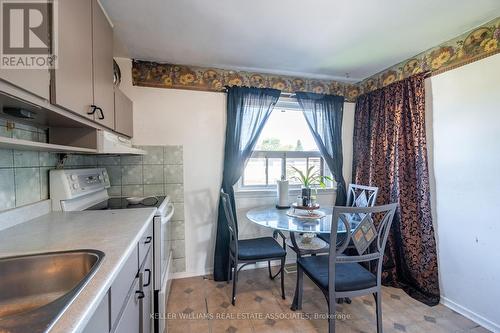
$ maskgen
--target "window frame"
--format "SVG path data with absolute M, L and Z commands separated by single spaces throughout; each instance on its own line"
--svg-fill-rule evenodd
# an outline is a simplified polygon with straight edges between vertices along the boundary
M 288 158 L 306 158 L 306 167 L 309 167 L 309 158 L 320 158 L 320 175 L 324 176 L 327 169 L 324 159 L 319 151 L 270 151 L 254 150 L 250 158 L 265 158 L 266 162 L 265 172 L 266 176 L 266 185 L 245 185 L 244 176 L 244 172 L 237 185 L 237 191 L 248 191 L 263 190 L 276 191 L 276 184 L 269 183 L 268 162 L 269 159 L 282 159 L 281 171 L 281 175 L 288 179 L 287 174 L 286 162 Z M 300 189 L 300 184 L 290 184 L 289 189 Z M 334 182 L 328 186 L 327 189 L 334 189 Z
M 327 171 L 327 175 L 333 177 L 325 163 L 325 161 L 319 150 L 315 151 L 270 151 L 254 150 L 249 158 L 266 158 L 266 185 L 244 185 L 244 170 L 235 187 L 236 192 L 242 194 L 247 193 L 251 194 L 260 193 L 271 193 L 275 195 L 277 184 L 269 184 L 268 173 L 268 158 L 282 158 L 282 176 L 286 174 L 286 158 L 306 158 L 306 165 L 309 166 L 309 158 L 320 158 L 320 175 L 325 175 L 325 171 Z M 280 110 L 303 112 L 303 111 L 294 95 L 289 96 L 281 95 L 274 108 L 273 112 Z M 319 188 L 318 191 L 325 192 L 330 192 L 336 190 L 336 184 L 334 180 L 324 189 Z M 292 193 L 300 191 L 300 185 L 296 184 L 290 184 L 289 188 Z

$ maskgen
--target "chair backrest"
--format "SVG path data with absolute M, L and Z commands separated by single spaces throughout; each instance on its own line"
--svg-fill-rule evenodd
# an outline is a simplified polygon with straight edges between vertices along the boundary
M 397 203 L 371 207 L 334 207 L 332 215 L 331 238 L 331 244 L 337 244 L 337 236 L 339 227 L 345 234 L 345 239 L 337 247 L 331 246 L 329 252 L 329 279 L 330 287 L 334 286 L 335 270 L 335 263 L 356 263 L 377 261 L 377 267 L 376 271 L 377 281 L 377 285 L 381 284 L 382 263 L 386 244 L 391 225 L 397 208 Z M 362 239 L 369 239 L 370 230 L 375 233 L 370 244 L 363 253 L 356 255 L 342 255 L 347 248 L 354 236 Z M 351 230 L 352 222 L 362 224 L 365 226 Z M 371 224 L 374 228 L 368 228 Z
M 347 201 L 346 206 L 351 207 L 371 207 L 375 206 L 377 195 L 380 188 L 376 187 L 354 184 L 349 184 L 347 195 Z M 364 198 L 366 198 L 366 205 L 360 205 L 357 203 L 364 201 Z
M 232 252 L 236 255 L 238 254 L 238 234 L 235 220 L 234 216 L 235 212 L 233 209 L 230 198 L 230 196 L 221 189 L 220 198 L 222 202 L 224 210 L 225 215 L 228 222 L 228 226 L 230 237 L 230 241 L 229 245 Z

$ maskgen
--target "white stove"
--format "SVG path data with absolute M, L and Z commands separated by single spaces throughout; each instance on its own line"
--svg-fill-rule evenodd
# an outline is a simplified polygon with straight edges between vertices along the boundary
M 163 317 L 166 312 L 166 305 L 171 279 L 172 247 L 170 234 L 171 230 L 170 221 L 174 213 L 174 207 L 168 196 L 161 196 L 147 197 L 138 204 L 130 204 L 127 198 L 116 197 L 109 197 L 107 190 L 110 186 L 109 176 L 105 168 L 93 168 L 91 169 L 59 169 L 50 171 L 50 197 L 52 201 L 52 210 L 57 211 L 74 211 L 120 209 L 137 209 L 149 207 L 156 207 L 153 225 L 154 230 L 153 249 L 153 258 L 154 262 L 153 273 L 155 311 L 160 319 L 155 321 L 155 331 L 164 333 L 165 328 L 165 321 Z

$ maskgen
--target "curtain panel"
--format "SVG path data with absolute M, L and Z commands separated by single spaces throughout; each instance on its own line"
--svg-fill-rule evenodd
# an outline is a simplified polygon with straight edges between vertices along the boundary
M 233 187 L 242 175 L 246 162 L 251 155 L 256 142 L 280 95 L 280 90 L 265 88 L 234 87 L 228 87 L 227 96 L 227 114 L 223 173 L 222 188 L 230 197 L 232 207 L 236 208 Z M 219 199 L 218 218 L 214 262 L 214 280 L 219 281 L 226 281 L 229 262 L 229 235 L 228 224 L 222 204 Z
M 296 97 L 301 107 L 308 126 L 319 149 L 337 184 L 336 206 L 344 206 L 346 203 L 346 186 L 343 174 L 342 124 L 343 116 L 344 97 L 303 92 L 297 92 Z
M 386 250 L 383 279 L 385 284 L 402 288 L 411 296 L 429 305 L 435 305 L 439 303 L 440 294 L 439 290 L 436 246 L 432 221 L 425 127 L 425 103 L 424 74 L 414 76 L 359 97 L 356 104 L 353 146 L 353 178 L 356 183 L 379 187 L 378 205 L 396 202 L 399 206 L 394 221 Z

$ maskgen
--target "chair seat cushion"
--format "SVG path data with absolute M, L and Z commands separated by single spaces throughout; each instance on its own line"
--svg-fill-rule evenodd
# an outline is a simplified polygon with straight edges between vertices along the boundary
M 263 237 L 260 238 L 241 240 L 238 241 L 239 253 L 239 259 L 246 260 L 258 260 L 270 258 L 286 257 L 286 252 L 274 238 L 270 237 Z
M 376 286 L 376 276 L 357 263 L 344 263 L 340 264 L 336 264 L 335 275 L 335 287 L 336 291 L 349 291 L 365 289 Z M 328 264 L 329 256 L 327 255 L 304 257 L 297 260 L 298 265 L 300 265 L 307 274 L 321 289 L 328 290 Z

